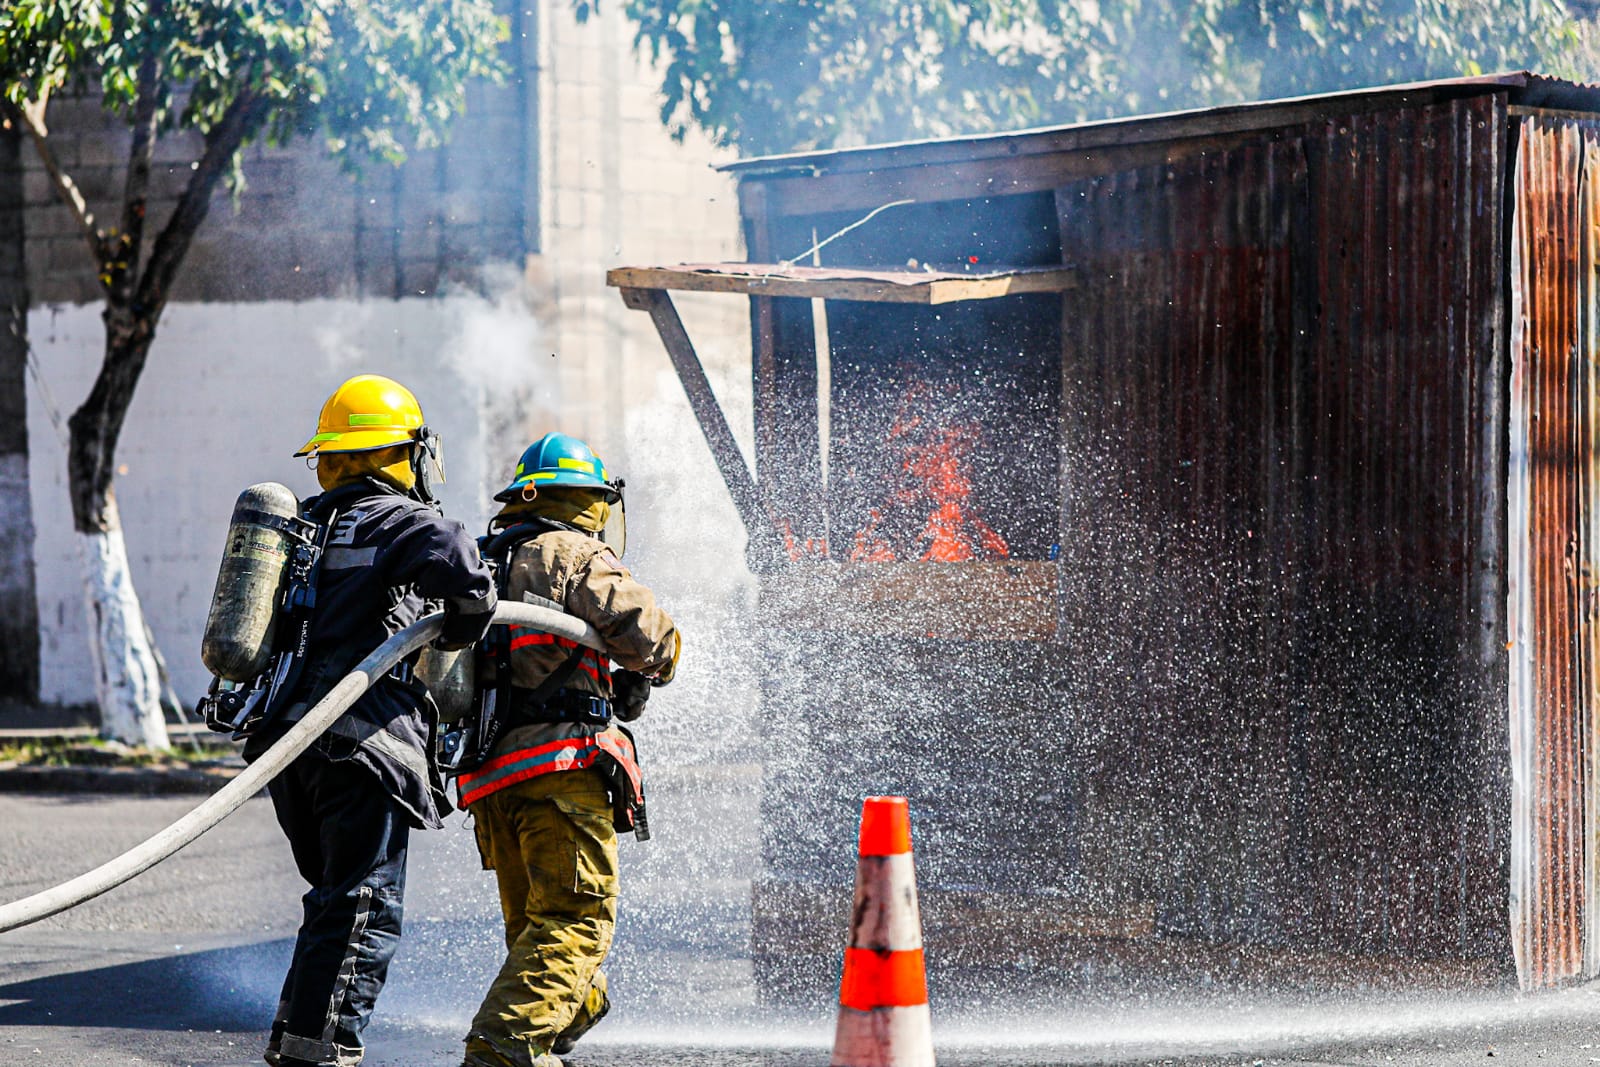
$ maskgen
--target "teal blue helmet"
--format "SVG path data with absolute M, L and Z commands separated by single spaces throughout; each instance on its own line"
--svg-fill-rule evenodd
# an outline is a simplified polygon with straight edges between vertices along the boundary
M 567 434 L 549 433 L 530 445 L 521 456 L 510 484 L 493 498 L 497 501 L 510 502 L 518 498 L 526 487 L 562 486 L 597 490 L 605 493 L 608 502 L 615 503 L 622 498 L 618 486 L 611 481 L 602 462 L 584 442 Z

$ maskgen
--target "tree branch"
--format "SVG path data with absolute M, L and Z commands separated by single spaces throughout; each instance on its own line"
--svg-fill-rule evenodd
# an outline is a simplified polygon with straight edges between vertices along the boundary
M 206 147 L 177 205 L 156 239 L 130 301 L 108 290 L 105 314 L 106 354 L 89 395 L 68 421 L 71 433 L 68 462 L 76 528 L 85 532 L 106 528 L 115 518 L 106 508 L 111 493 L 113 458 L 129 404 L 142 371 L 173 281 L 194 236 L 209 211 L 210 198 L 235 153 L 270 113 L 273 101 L 243 89 L 206 137 Z
M 91 251 L 97 275 L 104 275 L 103 267 L 108 257 L 107 241 L 85 199 L 76 184 L 60 165 L 48 141 L 48 131 L 43 120 L 48 97 L 43 93 L 38 100 L 23 106 L 3 102 L 5 113 L 27 133 L 55 188 L 58 198 L 73 214 Z
M 147 50 L 141 58 L 137 76 L 137 93 L 132 121 L 132 140 L 124 190 L 122 226 L 114 239 L 108 242 L 109 261 L 106 265 L 111 301 L 127 304 L 131 299 L 138 276 L 147 205 L 150 173 L 156 138 L 156 119 L 162 89 L 160 66 L 153 46 L 147 44 Z
M 166 301 L 173 281 L 196 232 L 208 214 L 212 194 L 233 157 L 243 144 L 263 124 L 274 102 L 244 89 L 234 99 L 220 120 L 205 136 L 206 147 L 176 207 L 157 238 L 139 283 L 136 304 L 142 317 L 147 317 L 151 331 Z

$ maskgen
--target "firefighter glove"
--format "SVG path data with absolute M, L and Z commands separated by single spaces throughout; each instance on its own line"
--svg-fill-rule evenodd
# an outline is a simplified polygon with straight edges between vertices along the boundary
M 433 643 L 433 647 L 445 651 L 456 651 L 470 647 L 484 636 L 492 623 L 498 600 L 492 587 L 480 596 L 455 597 L 447 598 L 444 603 L 444 615 L 440 634 Z
M 640 717 L 650 696 L 651 679 L 640 673 L 623 669 L 617 669 L 612 672 L 612 682 L 614 697 L 614 709 L 617 718 L 625 722 L 631 722 Z

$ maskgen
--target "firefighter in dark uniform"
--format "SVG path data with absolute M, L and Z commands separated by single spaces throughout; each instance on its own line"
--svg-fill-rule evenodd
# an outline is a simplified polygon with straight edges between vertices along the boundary
M 637 718 L 653 685 L 665 684 L 674 674 L 681 645 L 676 625 L 620 561 L 621 546 L 601 537 L 611 519 L 621 517 L 620 488 L 586 444 L 565 434 L 548 434 L 525 450 L 510 484 L 495 497 L 507 505 L 494 521 L 482 551 L 499 565 L 503 594 L 509 600 L 553 603 L 594 627 L 606 645 L 604 654 L 539 631 L 508 627 L 504 733 L 483 765 L 457 778 L 463 805 L 471 809 L 483 865 L 497 873 L 508 955 L 469 1028 L 465 1067 L 560 1067 L 560 1058 L 610 1007 L 602 964 L 611 945 L 617 906 L 617 831 L 635 828 L 643 784 L 630 735 L 615 722 Z
M 364 1053 L 361 1037 L 399 940 L 409 830 L 440 827 L 450 809 L 431 753 L 436 714 L 426 691 L 403 664 L 375 684 L 268 788 L 299 871 L 311 886 L 303 899 L 304 913 L 265 1056 L 268 1063 L 289 1067 L 357 1065 Z M 330 527 L 319 570 L 308 647 L 299 677 L 276 713 L 246 742 L 245 759 L 258 757 L 370 651 L 425 613 L 424 600 L 442 601 L 446 617 L 439 647 L 468 647 L 488 630 L 496 603 L 493 581 L 472 537 L 432 506 L 429 465 L 437 471 L 437 444 L 412 393 L 391 379 L 365 374 L 341 384 L 322 408 L 317 432 L 296 455 L 314 457 L 322 494 L 305 502 L 301 514 Z

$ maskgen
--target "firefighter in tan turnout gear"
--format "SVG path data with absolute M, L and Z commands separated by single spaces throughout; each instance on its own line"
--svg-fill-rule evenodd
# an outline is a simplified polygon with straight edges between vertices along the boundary
M 607 529 L 620 527 L 621 483 L 609 481 L 602 463 L 583 442 L 563 434 L 548 434 L 524 451 L 511 483 L 495 497 L 505 504 L 481 544 L 486 559 L 498 562 L 501 594 L 515 602 L 550 602 L 591 625 L 605 639 L 605 655 L 541 631 L 496 627 L 490 639 L 503 670 L 496 684 L 498 734 L 481 765 L 457 778 L 462 804 L 471 810 L 484 867 L 496 872 L 506 928 L 507 958 L 470 1026 L 464 1067 L 557 1067 L 563 1055 L 610 1007 L 602 964 L 612 942 L 617 902 L 617 830 L 643 830 L 642 782 L 631 736 L 620 724 L 639 716 L 652 685 L 665 684 L 673 675 L 681 643 L 674 623 L 620 561 L 621 544 L 607 544 Z

